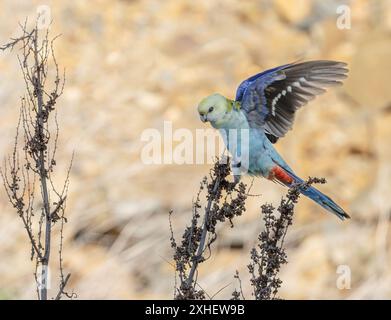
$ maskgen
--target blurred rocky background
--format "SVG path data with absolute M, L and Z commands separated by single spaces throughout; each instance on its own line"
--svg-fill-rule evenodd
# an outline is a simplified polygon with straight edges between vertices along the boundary
M 299 175 L 327 177 L 328 183 L 320 188 L 342 205 L 353 218 L 343 223 L 305 198 L 300 201 L 287 241 L 289 263 L 282 270 L 281 298 L 330 299 L 391 298 L 390 212 L 391 208 L 391 91 L 389 87 L 391 66 L 391 2 L 387 0 L 324 1 L 320 0 L 274 0 L 124 1 L 27 1 L 1 0 L 0 5 L 0 44 L 18 34 L 17 24 L 29 16 L 33 21 L 38 5 L 48 5 L 53 19 L 52 34 L 62 34 L 56 43 L 57 60 L 66 70 L 66 88 L 57 108 L 60 128 L 57 177 L 61 182 L 73 150 L 75 155 L 67 206 L 68 223 L 66 227 L 64 255 L 66 271 L 73 273 L 68 288 L 74 290 L 81 299 L 116 299 L 173 298 L 174 274 L 169 237 L 168 211 L 172 208 L 174 231 L 178 237 L 191 218 L 191 205 L 203 177 L 212 165 L 144 165 L 140 158 L 142 131 L 146 128 L 163 129 L 163 121 L 172 121 L 174 128 L 206 128 L 198 119 L 196 107 L 199 100 L 210 93 L 219 92 L 232 98 L 240 81 L 261 70 L 297 60 L 336 59 L 349 63 L 350 75 L 343 87 L 333 89 L 299 112 L 293 129 L 276 147 Z M 247 212 L 236 220 L 232 230 L 228 223 L 221 226 L 212 256 L 200 269 L 199 282 L 209 295 L 228 299 L 237 283 L 233 277 L 236 269 L 240 272 L 244 294 L 251 299 L 247 268 L 249 253 L 262 226 L 259 206 L 265 202 L 277 203 L 286 190 L 265 180 L 255 179 L 252 191 L 262 196 L 248 198 Z M 27 235 L 1 189 L 0 196 L 0 298 L 35 298 Z M 25 90 L 15 52 L 0 54 L 0 155 L 3 159 L 11 150 L 18 115 L 19 99 Z M 337 23 L 342 5 L 346 5 L 351 15 L 351 28 L 338 28 Z M 337 288 L 338 278 L 346 269 L 351 271 L 350 289 Z M 57 277 L 54 270 L 51 295 L 55 294 Z

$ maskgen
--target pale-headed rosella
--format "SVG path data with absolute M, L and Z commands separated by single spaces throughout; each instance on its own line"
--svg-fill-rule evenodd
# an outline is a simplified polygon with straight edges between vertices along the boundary
M 198 106 L 198 111 L 202 122 L 208 122 L 222 133 L 227 147 L 233 158 L 233 169 L 243 168 L 243 155 L 247 153 L 247 164 L 243 171 L 250 175 L 261 176 L 289 187 L 295 184 L 300 185 L 303 181 L 294 172 L 277 152 L 273 145 L 291 129 L 294 121 L 296 111 L 318 95 L 324 93 L 326 87 L 340 85 L 347 76 L 348 71 L 345 63 L 332 61 L 321 60 L 283 65 L 255 75 L 242 82 L 237 90 L 235 100 L 231 100 L 219 94 L 213 94 L 203 99 Z M 301 188 L 300 192 L 337 216 L 341 219 L 350 218 L 348 214 L 330 198 L 312 186 L 308 188 Z M 232 130 L 247 132 L 246 142 L 243 141 L 244 135 L 239 132 L 233 139 L 230 132 Z M 237 173 L 234 181 L 239 182 L 240 177 Z

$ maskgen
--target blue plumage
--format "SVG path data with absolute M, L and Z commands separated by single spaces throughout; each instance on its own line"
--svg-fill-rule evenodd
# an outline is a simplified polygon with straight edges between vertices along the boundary
M 283 65 L 257 74 L 242 82 L 236 91 L 236 101 L 232 101 L 218 94 L 212 95 L 202 100 L 198 107 L 199 113 L 202 121 L 209 121 L 213 127 L 221 130 L 228 149 L 233 157 L 235 177 L 236 182 L 240 178 L 239 171 L 256 176 L 261 176 L 289 187 L 293 184 L 299 184 L 304 181 L 299 178 L 272 146 L 292 128 L 296 111 L 318 95 L 325 92 L 325 87 L 342 84 L 341 80 L 345 79 L 347 71 L 345 63 L 332 61 L 311 61 L 300 63 Z M 300 189 L 301 193 L 342 219 L 349 218 L 348 214 L 330 198 L 313 187 Z M 236 130 L 236 136 L 230 138 L 231 130 Z
M 290 65 L 291 64 L 288 64 L 271 69 L 262 72 L 252 76 L 242 82 L 239 86 L 236 92 L 236 95 L 235 100 L 241 102 L 245 91 L 248 87 L 258 79 L 261 78 L 262 83 L 265 79 L 264 75 L 269 75 Z

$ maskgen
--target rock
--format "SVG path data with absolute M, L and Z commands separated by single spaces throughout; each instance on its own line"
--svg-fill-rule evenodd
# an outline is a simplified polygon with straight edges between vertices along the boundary
M 312 0 L 300 0 L 294 1 L 278 0 L 274 0 L 274 4 L 277 11 L 280 16 L 285 20 L 291 23 L 297 23 L 301 21 L 310 13 L 312 4 Z
M 119 225 L 127 221 L 131 218 L 135 218 L 139 215 L 147 216 L 156 211 L 160 208 L 159 202 L 155 200 L 146 199 L 142 200 L 143 199 L 138 199 L 137 201 L 133 200 L 134 201 L 122 201 L 116 204 L 113 210 L 114 216 L 118 219 Z
M 361 105 L 366 108 L 371 108 L 376 109 L 383 108 L 389 105 L 391 101 L 391 91 L 389 88 L 389 70 L 391 70 L 391 47 L 390 43 L 391 39 L 389 34 L 380 31 L 372 31 L 362 37 L 357 45 L 353 56 L 351 65 L 349 65 L 350 73 L 345 86 L 347 92 Z

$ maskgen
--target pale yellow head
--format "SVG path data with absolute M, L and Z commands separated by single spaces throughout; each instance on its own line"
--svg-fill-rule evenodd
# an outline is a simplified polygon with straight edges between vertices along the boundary
M 205 98 L 199 103 L 198 107 L 198 111 L 201 121 L 206 122 L 211 122 L 213 126 L 213 124 L 218 124 L 230 110 L 230 104 L 227 98 L 217 93 L 209 96 Z

